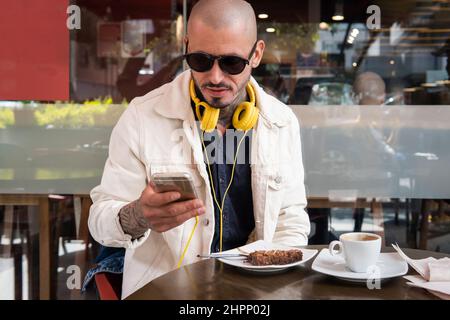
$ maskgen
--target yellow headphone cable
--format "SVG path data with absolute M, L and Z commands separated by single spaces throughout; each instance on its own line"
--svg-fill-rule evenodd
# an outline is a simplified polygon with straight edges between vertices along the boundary
M 191 241 L 197 227 L 199 219 L 198 220 L 198 216 L 195 216 L 195 224 L 190 234 L 186 245 L 178 262 L 177 268 L 180 268 L 184 259 L 186 253 Z
M 228 185 L 224 193 L 221 204 L 219 204 L 215 190 L 214 184 L 210 167 L 210 164 L 207 153 L 206 158 L 208 166 L 209 176 L 212 187 L 213 194 L 214 200 L 216 204 L 219 209 L 220 215 L 220 228 L 219 247 L 219 251 L 222 252 L 223 234 L 223 209 L 226 197 L 233 180 L 234 176 L 235 168 L 240 147 L 248 131 L 245 131 L 243 135 L 238 144 L 237 150 L 234 158 L 231 177 Z M 201 141 L 204 149 L 206 152 L 206 147 L 204 143 L 204 132 L 203 132 Z
M 226 196 L 232 183 L 234 176 L 235 168 L 241 144 L 246 136 L 248 131 L 245 131 L 243 135 L 238 144 L 237 150 L 234 158 L 231 177 L 228 185 L 222 199 L 222 204 L 219 204 L 215 190 L 214 183 L 212 177 L 208 155 L 206 155 L 207 164 L 208 166 L 209 176 L 212 187 L 214 201 L 219 209 L 220 215 L 220 228 L 219 247 L 219 251 L 222 252 L 223 234 L 223 209 L 225 201 Z M 186 245 L 183 251 L 178 263 L 177 268 L 180 268 L 184 259 L 186 253 L 189 246 L 198 224 L 198 215 L 195 218 L 195 224 L 190 234 Z M 206 147 L 204 143 L 204 130 L 201 139 L 202 144 L 205 151 L 206 151 Z

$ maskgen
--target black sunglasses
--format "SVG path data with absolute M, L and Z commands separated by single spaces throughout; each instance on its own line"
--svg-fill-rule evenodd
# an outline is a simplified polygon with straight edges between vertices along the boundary
M 256 49 L 257 41 L 256 41 L 247 59 L 238 56 L 230 55 L 225 55 L 217 56 L 202 52 L 186 53 L 183 57 L 185 58 L 187 63 L 191 69 L 197 72 L 205 72 L 211 70 L 214 64 L 215 60 L 218 60 L 218 63 L 221 70 L 231 75 L 236 75 L 241 73 L 244 69 L 246 65 L 249 65 L 250 60 L 254 53 Z M 188 44 L 186 44 L 186 52 L 187 52 Z

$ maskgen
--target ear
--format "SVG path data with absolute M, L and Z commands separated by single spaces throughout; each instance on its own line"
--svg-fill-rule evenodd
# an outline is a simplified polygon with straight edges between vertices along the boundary
M 258 40 L 258 42 L 256 46 L 255 52 L 252 59 L 250 63 L 252 68 L 257 68 L 260 63 L 263 56 L 263 53 L 265 48 L 265 44 L 263 40 Z

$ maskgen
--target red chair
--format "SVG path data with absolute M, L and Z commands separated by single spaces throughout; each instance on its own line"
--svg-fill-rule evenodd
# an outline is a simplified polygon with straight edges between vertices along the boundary
M 122 278 L 122 274 L 104 273 L 97 273 L 94 277 L 98 292 L 100 300 L 120 300 L 121 298 Z

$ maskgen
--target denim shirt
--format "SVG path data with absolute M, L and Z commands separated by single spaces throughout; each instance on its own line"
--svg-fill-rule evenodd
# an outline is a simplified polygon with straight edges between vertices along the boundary
M 252 197 L 250 158 L 252 130 L 250 130 L 240 145 L 238 157 L 236 159 L 235 171 L 233 176 L 233 180 L 226 196 L 223 207 L 223 229 L 222 250 L 227 250 L 244 245 L 255 226 Z M 213 181 L 213 186 L 211 183 L 211 192 L 216 194 L 218 202 L 221 206 L 224 195 L 232 176 L 233 165 L 238 145 L 244 135 L 244 131 L 237 131 L 232 128 L 226 130 L 224 135 L 220 136 L 217 131 L 204 134 L 204 140 L 208 157 L 211 171 L 207 170 Z M 214 206 L 215 230 L 211 247 L 211 252 L 219 252 L 220 248 L 220 210 L 213 198 Z
M 82 290 L 80 291 L 84 292 L 86 291 L 95 275 L 96 274 L 105 272 L 119 274 L 123 273 L 124 260 L 125 252 L 125 248 L 116 248 L 101 246 L 99 254 L 95 260 L 96 266 L 88 271 L 83 282 Z

